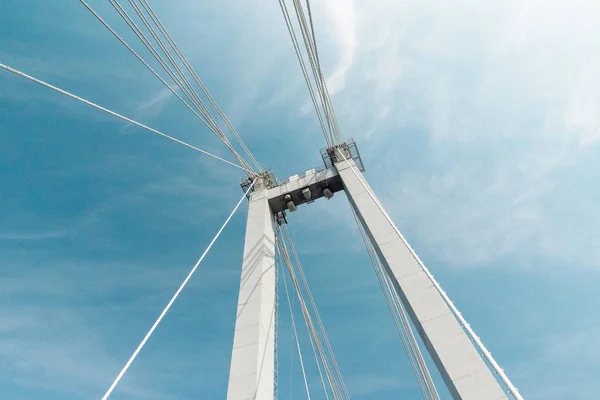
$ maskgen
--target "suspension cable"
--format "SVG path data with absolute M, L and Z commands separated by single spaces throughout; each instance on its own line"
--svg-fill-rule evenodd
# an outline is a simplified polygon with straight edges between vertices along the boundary
M 187 79 L 176 65 L 169 66 L 169 61 L 165 59 L 129 15 L 118 0 L 109 0 L 109 2 L 159 64 L 180 89 L 182 92 L 196 108 L 200 114 L 205 118 L 200 120 L 226 145 L 239 163 L 247 170 L 253 170 L 241 157 L 229 142 L 212 117 Z M 148 21 L 141 17 L 144 25 L 148 27 L 152 36 L 155 37 L 156 33 L 151 30 L 151 26 L 148 25 Z M 164 47 L 161 41 L 158 44 L 162 51 Z M 134 10 L 138 13 L 138 8 Z
M 149 39 L 121 5 L 118 0 L 109 0 L 112 6 L 132 30 L 151 54 L 176 84 L 204 118 L 203 122 L 230 150 L 238 160 L 242 159 L 233 147 L 188 79 L 175 58 L 183 59 L 183 55 L 166 29 L 148 3 L 140 1 L 140 6 L 133 0 L 128 0 L 131 6 L 157 45 L 158 49 L 152 44 Z M 236 130 L 234 136 L 259 171 L 262 170 Z M 213 98 L 204 86 L 203 90 L 224 121 L 226 117 Z M 189 71 L 193 69 L 185 59 L 184 68 Z M 244 161 L 239 162 L 249 169 L 254 169 Z M 167 45 L 161 40 L 161 35 L 166 39 Z M 174 51 L 173 55 L 167 47 L 171 47 Z M 227 120 L 225 124 L 231 127 L 231 123 Z M 157 32 L 153 25 L 159 28 Z M 163 55 L 160 55 L 159 48 Z
M 332 370 L 327 352 L 322 345 L 319 333 L 315 327 L 314 323 L 306 305 L 298 280 L 295 273 L 293 264 L 290 257 L 284 237 L 280 234 L 280 240 L 283 247 L 283 251 L 286 262 L 288 266 L 288 271 L 296 288 L 296 292 L 300 301 L 301 307 L 305 321 L 306 326 L 309 332 L 309 336 L 311 336 L 320 359 L 334 400 L 341 399 L 342 395 L 335 376 L 335 372 Z
M 155 59 L 173 80 L 190 101 L 206 119 L 207 123 L 207 127 L 221 139 L 215 123 L 210 117 L 197 95 L 185 77 L 177 73 L 174 66 L 169 66 L 167 60 L 160 54 L 156 48 L 129 15 L 117 0 L 108 0 L 113 7 Z
M 79 0 L 108 30 L 148 69 L 152 72 L 154 76 L 162 82 L 185 106 L 204 124 L 211 129 L 208 122 L 181 97 L 174 88 L 167 83 L 135 50 L 103 19 L 102 19 L 98 13 L 87 4 L 84 0 Z M 249 169 L 246 164 L 245 168 Z M 238 162 L 240 161 L 238 158 Z
M 114 390 L 115 388 L 136 358 L 139 353 L 178 297 L 210 250 L 244 200 L 255 184 L 256 180 L 254 180 L 236 205 L 201 256 L 189 273 L 185 279 L 161 313 L 158 318 L 143 339 L 118 375 L 109 388 L 101 400 L 107 400 Z
M 178 94 L 176 90 L 167 83 L 145 60 L 101 17 L 93 8 L 83 0 L 78 0 L 116 37 L 140 62 L 141 62 L 158 78 L 177 98 L 205 124 L 208 125 L 208 122 L 201 116 Z
M 181 61 L 194 80 L 201 89 L 212 105 L 248 156 L 255 165 L 258 171 L 262 171 L 261 167 L 240 136 L 220 107 L 189 61 L 185 56 L 155 12 L 146 0 L 140 0 L 140 2 L 144 8 L 148 13 L 155 24 L 159 29 L 164 37 L 166 38 L 167 42 Z
M 1 68 L 16 75 L 27 79 L 40 85 L 48 88 L 95 108 L 135 125 L 161 136 L 192 149 L 228 164 L 246 171 L 249 172 L 253 172 L 245 168 L 199 148 L 190 144 L 175 138 L 131 119 L 85 99 L 45 82 L 11 67 L 0 63 L 0 68 Z
M 310 33 L 308 29 L 306 19 L 299 0 L 295 0 L 297 3 L 301 18 L 309 43 L 315 62 L 317 74 L 321 83 L 322 94 L 324 101 L 324 106 L 328 111 L 332 124 L 333 131 L 332 133 L 338 143 L 344 142 L 339 125 L 326 82 L 322 71 L 318 54 L 317 44 L 312 17 L 312 14 L 310 6 L 310 0 L 307 0 L 308 17 L 310 24 Z
M 332 363 L 337 375 L 341 381 L 341 387 L 346 398 L 350 397 L 343 381 L 341 372 L 336 359 L 333 355 L 334 354 L 328 337 L 315 301 L 309 286 L 293 242 L 286 225 L 283 225 L 283 231 L 291 248 L 292 254 L 296 263 L 300 277 L 305 287 L 311 306 L 315 312 L 316 320 L 320 331 L 323 336 L 325 344 L 329 353 L 332 355 Z
M 325 139 L 328 145 L 331 146 L 332 144 L 330 139 L 318 104 L 315 96 L 313 87 L 310 80 L 302 54 L 300 49 L 287 7 L 284 0 L 279 0 L 280 7 L 282 11 L 290 37 L 292 41 L 296 55 L 300 64 L 301 69 L 316 113 Z
M 318 358 L 317 357 L 317 349 L 314 341 L 312 335 L 309 334 L 309 343 L 310 341 L 312 351 L 315 358 L 317 368 L 324 394 L 326 400 L 329 400 L 329 392 L 327 389 L 323 375 L 323 370 L 321 367 L 321 363 L 320 363 Z
M 328 380 L 332 393 L 334 399 L 350 399 L 348 393 L 332 349 L 325 330 L 322 324 L 319 313 L 311 293 L 302 268 L 297 257 L 297 253 L 289 235 L 289 231 L 284 237 L 285 228 L 278 228 L 279 243 L 290 273 L 293 282 L 296 286 L 301 306 L 309 332 L 313 337 L 320 358 L 323 365 L 325 374 Z M 318 324 L 315 326 L 302 295 L 299 282 L 294 271 L 293 264 L 288 252 L 286 242 L 286 238 L 295 256 L 294 259 L 300 275 L 302 284 L 309 297 L 312 310 Z M 321 336 L 325 342 L 325 348 L 321 343 Z
M 320 61 L 319 59 L 317 46 L 315 32 L 313 22 L 312 13 L 310 4 L 310 0 L 306 0 L 309 19 L 312 37 L 313 39 L 314 50 L 316 59 L 320 71 Z
M 384 269 L 378 257 L 377 259 L 378 269 L 383 279 L 387 290 L 394 305 L 395 309 L 399 310 L 400 321 L 404 329 L 407 333 L 407 339 L 416 360 L 420 373 L 423 378 L 429 397 L 434 400 L 439 400 L 439 395 L 436 388 L 417 341 L 410 324 L 410 320 L 398 294 L 394 289 L 391 279 Z
M 296 347 L 298 354 L 305 387 L 306 391 L 307 399 L 310 400 L 311 398 L 308 384 L 304 365 L 301 348 L 299 343 L 297 330 L 291 301 L 287 283 L 287 280 L 284 275 L 283 279 L 286 296 L 291 318 L 291 322 L 293 330 L 292 335 L 295 340 Z M 291 392 L 290 394 L 290 400 L 291 398 Z
M 340 399 L 339 393 L 328 360 L 313 322 L 303 297 L 301 289 L 294 271 L 290 256 L 283 237 L 280 230 L 277 230 L 277 245 L 282 256 L 295 289 L 296 294 L 298 298 L 305 324 L 312 342 L 314 344 L 313 351 L 317 365 L 322 364 L 329 388 L 331 390 L 334 400 Z M 326 387 L 323 382 L 325 392 L 328 391 Z
M 299 48 L 298 42 L 285 1 L 286 0 L 279 0 L 284 17 L 296 54 L 301 66 L 317 115 L 321 123 L 323 123 L 321 115 L 321 108 L 326 122 L 327 128 L 322 124 L 322 129 L 327 143 L 329 147 L 344 141 L 340 130 L 339 125 L 323 73 L 322 72 L 318 52 L 310 2 L 307 0 L 308 20 L 303 9 L 302 4 L 300 0 L 292 0 L 306 52 L 310 65 L 314 81 L 317 88 L 320 106 L 317 104 L 316 97 L 313 93 L 313 88 L 310 80 L 307 75 L 303 57 Z
M 316 364 L 319 376 L 323 390 L 324 394 L 326 400 L 329 400 L 329 392 L 326 385 L 321 366 L 319 359 L 318 351 L 316 347 L 312 336 L 309 331 L 309 341 Z M 282 249 L 280 244 L 278 243 L 276 250 L 277 261 L 281 271 L 283 271 L 283 267 L 287 265 L 282 254 Z M 281 233 L 279 230 L 276 232 L 277 236 L 277 241 L 283 241 L 283 236 L 282 238 Z M 292 303 L 293 305 L 296 297 L 292 296 Z M 282 278 L 286 279 L 285 278 L 283 272 L 282 273 Z M 291 398 L 291 391 L 290 393 L 290 400 Z M 292 310 L 294 307 L 292 304 Z M 291 380 L 290 382 L 290 388 L 291 386 Z M 289 259 L 289 253 L 288 256 Z
M 417 342 L 407 317 L 406 312 L 396 293 L 389 284 L 389 278 L 384 270 L 372 244 L 367 237 L 365 230 L 354 209 L 351 209 L 366 248 L 373 268 L 385 297 L 389 309 L 391 313 L 402 343 L 409 360 L 412 369 L 424 399 L 439 400 L 439 396 L 436 389 Z
M 339 143 L 343 142 L 343 137 L 340 130 L 338 121 L 325 80 L 322 71 L 320 63 L 316 38 L 313 21 L 311 8 L 310 4 L 310 0 L 306 0 L 308 13 L 308 17 L 310 24 L 313 48 L 317 66 L 319 73 L 321 81 L 322 80 L 325 93 L 329 108 L 332 115 L 332 119 L 334 123 L 336 137 Z
M 300 30 L 303 39 L 313 75 L 314 80 L 316 84 L 320 99 L 329 130 L 329 135 L 331 143 L 334 144 L 334 128 L 330 110 L 329 110 L 324 89 L 324 84 L 320 70 L 316 60 L 314 48 L 313 44 L 314 40 L 311 40 L 310 33 L 307 27 L 306 20 L 304 16 L 304 12 L 301 4 L 299 0 L 293 0 L 294 7 Z
M 196 100 L 201 107 L 205 114 L 217 131 L 222 140 L 230 147 L 232 148 L 232 146 L 225 134 L 221 129 L 216 121 L 190 82 L 170 51 L 169 51 L 150 21 L 135 0 L 129 0 L 129 2 L 138 16 L 146 27 L 164 54 L 170 62 L 179 77 Z M 164 33 L 166 29 L 157 18 L 153 18 L 154 13 L 151 14 L 146 6 L 140 1 L 143 7 L 150 16 L 151 21 L 156 25 L 163 36 L 169 42 Z M 171 44 L 170 48 L 174 48 Z M 242 141 L 240 137 L 238 141 Z M 145 3 L 148 7 L 150 6 L 146 3 Z
M 292 336 L 290 348 L 293 348 L 290 352 L 290 360 L 289 369 L 290 373 L 289 378 L 289 393 L 288 397 L 291 400 L 293 395 L 293 380 L 294 376 L 292 372 L 293 371 L 294 361 L 295 352 L 293 351 L 294 343 L 294 332 L 297 336 L 297 332 L 293 331 Z M 280 270 L 282 279 L 286 279 L 283 271 L 284 263 L 282 255 L 278 244 L 275 249 L 276 257 L 276 269 L 278 268 Z M 292 296 L 291 302 L 292 302 L 291 308 L 290 315 L 293 315 L 293 311 L 295 308 L 295 297 Z M 279 284 L 276 284 L 276 291 L 279 287 Z M 279 240 L 279 237 L 276 237 L 276 240 Z
M 280 311 L 280 277 L 282 276 L 281 265 L 279 261 L 279 256 L 276 249 L 275 252 L 275 308 L 274 331 L 274 400 L 280 400 L 279 393 L 280 381 L 279 377 L 280 367 L 279 369 L 280 361 L 279 362 L 280 355 L 279 347 L 280 339 L 280 333 L 279 329 L 281 312 Z
M 327 388 L 323 374 L 324 372 L 321 366 L 319 351 L 316 346 L 313 338 L 309 330 L 309 340 L 319 376 L 324 393 L 325 399 L 329 400 L 329 392 Z M 288 264 L 282 255 L 281 247 L 278 243 L 277 249 L 277 253 L 279 257 L 279 263 L 283 266 Z M 284 240 L 282 235 L 280 231 L 277 231 L 277 240 L 280 241 Z M 287 256 L 289 260 L 289 253 Z M 293 296 L 292 301 L 295 299 Z

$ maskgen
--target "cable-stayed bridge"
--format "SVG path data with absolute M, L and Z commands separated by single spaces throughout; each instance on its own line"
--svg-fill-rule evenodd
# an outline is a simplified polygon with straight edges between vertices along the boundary
M 279 0 L 279 5 L 326 144 L 315 143 L 315 152 L 321 151 L 323 165 L 281 180 L 274 171 L 264 169 L 250 150 L 148 1 L 144 0 L 128 0 L 128 6 L 117 0 L 109 0 L 111 6 L 138 39 L 138 45 L 129 44 L 87 1 L 79 0 L 89 13 L 157 79 L 228 149 L 233 159 L 228 160 L 116 112 L 7 65 L 0 64 L 2 69 L 195 151 L 240 170 L 243 193 L 203 253 L 105 392 L 103 400 L 111 396 L 150 338 L 160 325 L 238 209 L 248 202 L 248 213 L 238 299 L 227 396 L 228 400 L 259 400 L 284 399 L 285 395 L 279 391 L 278 324 L 280 313 L 289 311 L 307 399 L 352 399 L 334 352 L 335 344 L 330 341 L 288 228 L 288 214 L 317 201 L 325 201 L 336 195 L 347 197 L 355 220 L 393 319 L 420 391 L 424 399 L 440 399 L 430 368 L 433 364 L 453 399 L 478 400 L 523 399 L 516 388 L 396 226 L 363 175 L 365 169 L 357 143 L 342 134 L 321 66 L 310 2 Z M 318 370 L 320 391 L 311 392 L 306 373 L 309 364 Z M 303 350 L 298 339 L 300 323 L 306 327 L 310 348 Z M 160 68 L 155 68 L 134 48 L 143 46 Z M 291 301 L 298 302 L 303 319 L 294 319 Z

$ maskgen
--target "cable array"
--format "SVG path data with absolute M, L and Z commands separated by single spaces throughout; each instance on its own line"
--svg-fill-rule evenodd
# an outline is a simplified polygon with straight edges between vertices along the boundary
M 170 34 L 155 12 L 146 0 L 128 0 L 132 9 L 137 16 L 141 25 L 136 22 L 118 0 L 109 0 L 110 4 L 138 38 L 183 95 L 178 94 L 176 89 L 172 86 L 147 62 L 103 19 L 83 0 L 79 1 L 162 83 L 228 148 L 242 168 L 247 170 L 249 176 L 263 171 L 261 167 L 203 82 Z M 229 130 L 249 159 L 250 163 L 245 160 L 234 147 L 206 104 L 199 94 L 194 84 L 200 89 L 218 116 Z
M 206 155 L 238 168 L 242 169 L 249 173 L 252 171 L 224 159 L 190 144 L 152 128 L 138 122 L 97 104 L 43 81 L 9 66 L 0 63 L 0 68 L 19 76 L 71 98 L 123 120 L 163 137 L 192 149 Z
M 321 68 L 317 47 L 311 9 L 309 0 L 307 1 L 308 17 L 306 14 L 300 0 L 292 0 L 298 25 L 312 74 L 312 81 L 309 75 L 305 60 L 294 25 L 287 6 L 285 0 L 279 0 L 280 7 L 298 60 L 315 110 L 328 147 L 331 147 L 344 141 L 326 83 Z M 317 94 L 315 96 L 315 86 Z
M 306 51 L 312 71 L 315 84 L 318 92 L 320 103 L 316 100 L 312 83 L 308 75 L 306 65 L 285 0 L 278 0 L 300 65 L 328 147 L 333 147 L 343 142 L 343 138 L 340 132 L 339 126 L 323 74 L 320 66 L 310 4 L 310 0 L 306 0 L 308 12 L 308 23 L 300 0 L 292 0 Z M 355 170 L 351 168 L 354 173 L 385 216 L 425 273 L 431 280 L 435 287 L 478 349 L 500 378 L 512 396 L 518 400 L 522 400 L 522 397 L 516 388 L 466 321 L 410 246 L 376 198 L 357 174 Z M 435 388 L 429 389 L 429 382 L 423 381 L 424 388 L 428 393 L 437 395 Z M 383 282 L 387 288 L 391 283 L 389 278 Z M 342 151 L 340 153 L 346 162 L 348 162 Z M 324 120 L 326 121 L 328 127 L 325 127 Z M 403 306 L 400 301 L 399 306 Z
M 286 267 L 299 303 L 306 327 L 309 333 L 309 337 L 324 393 L 326 399 L 341 400 L 349 400 L 350 398 L 335 356 L 310 289 L 293 243 L 286 226 L 277 227 L 276 236 L 277 250 L 285 267 Z M 308 303 L 305 298 L 305 293 L 308 298 Z
M 298 334 L 296 326 L 290 293 L 289 288 L 288 290 L 287 280 L 284 275 L 283 280 L 288 307 L 290 313 L 292 328 L 292 339 L 296 346 L 298 354 L 306 392 L 307 400 L 311 399 L 304 363 L 303 359 L 302 352 L 298 338 Z M 292 386 L 290 383 L 290 399 L 292 396 L 291 390 Z
M 79 1 L 184 105 L 230 150 L 238 165 L 80 97 L 1 63 L 0 68 L 55 91 L 168 139 L 243 170 L 251 177 L 263 171 L 258 162 L 155 12 L 146 0 L 128 0 L 131 8 L 137 17 L 137 23 L 118 0 L 109 0 L 111 5 L 154 58 L 168 78 L 164 78 L 97 13 L 83 0 Z M 350 397 L 294 245 L 286 225 L 277 226 L 277 255 L 280 265 L 287 269 L 293 288 L 289 291 L 285 276 L 283 281 L 293 329 L 292 339 L 298 353 L 307 396 L 310 400 L 310 391 L 296 325 L 290 291 L 297 296 L 326 400 L 349 400 Z M 320 63 L 311 9 L 309 0 L 306 14 L 300 0 L 292 0 L 298 26 L 304 47 L 304 54 L 285 0 L 278 0 L 314 107 L 327 145 L 331 147 L 341 144 L 343 139 Z M 354 215 L 373 267 L 387 302 L 424 399 L 439 400 L 439 396 L 411 326 L 409 317 L 401 299 L 365 231 L 365 227 L 353 209 Z M 429 278 L 465 331 L 506 386 L 515 399 L 522 400 L 520 394 L 425 266 L 411 248 L 375 196 L 351 166 L 352 171 L 407 247 L 424 272 Z M 107 400 L 180 294 L 254 185 L 255 179 L 251 184 L 178 289 L 168 303 L 104 395 L 102 400 Z M 233 145 L 221 125 L 222 122 L 250 161 L 244 158 Z M 342 151 L 341 156 L 348 162 Z
M 389 276 L 385 270 L 371 242 L 368 238 L 363 225 L 360 221 L 354 209 L 352 209 L 353 214 L 373 267 L 375 273 L 385 297 L 388 307 L 391 313 L 402 343 L 422 394 L 425 400 L 439 400 L 439 396 L 410 324 L 407 313 L 397 293 L 393 287 Z
M 279 330 L 280 318 L 280 281 L 281 269 L 276 261 L 275 266 L 275 309 L 274 332 L 274 400 L 279 400 L 279 363 L 280 365 L 279 359 L 280 355 L 279 352 L 279 348 L 280 334 Z

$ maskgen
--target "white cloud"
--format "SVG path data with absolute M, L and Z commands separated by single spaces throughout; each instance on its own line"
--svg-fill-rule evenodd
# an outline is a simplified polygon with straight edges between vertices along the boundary
M 27 301 L 15 302 L 10 294 L 5 292 L 5 304 L 10 305 L 0 313 L 3 327 L 0 331 L 0 376 L 9 376 L 13 384 L 30 390 L 41 389 L 49 396 L 56 395 L 66 398 L 73 396 L 82 398 L 97 397 L 106 388 L 118 365 L 121 361 L 110 356 L 109 347 L 102 338 L 106 333 L 101 315 L 96 313 L 95 307 L 89 307 L 81 314 L 82 308 L 56 305 L 58 297 L 64 302 L 65 288 L 49 291 L 46 287 L 51 283 L 30 281 L 20 286 L 26 290 L 14 294 L 14 298 L 25 293 L 43 298 L 50 304 L 42 305 Z M 130 379 L 119 388 L 120 392 L 143 399 L 164 398 L 164 393 L 160 394 L 146 389 L 144 383 Z M 52 285 L 60 284 L 53 281 Z
M 4 232 L 0 231 L 0 241 L 4 240 L 25 241 L 47 240 L 52 239 L 58 239 L 68 237 L 72 233 L 68 230 L 64 229 L 56 229 L 58 230 L 38 231 L 22 231 Z
M 156 115 L 161 112 L 167 103 L 173 96 L 173 94 L 170 89 L 165 87 L 159 90 L 156 94 L 146 101 L 141 102 L 138 106 L 138 110 L 143 116 L 148 115 Z
M 356 15 L 355 5 L 353 0 L 327 0 L 325 5 L 333 27 L 332 32 L 334 39 L 338 45 L 340 50 L 340 58 L 335 69 L 327 79 L 327 84 L 330 94 L 333 95 L 343 89 L 346 83 L 348 71 L 353 65 L 355 58 L 357 43 L 355 23 Z
M 330 0 L 313 8 L 323 68 L 335 95 L 334 104 L 345 137 L 356 137 L 366 163 L 368 176 L 397 219 L 410 238 L 420 243 L 420 249 L 453 264 L 476 265 L 515 255 L 526 259 L 533 255 L 552 258 L 553 262 L 566 263 L 575 255 L 579 265 L 597 265 L 600 257 L 593 249 L 595 234 L 581 235 L 581 226 L 600 222 L 592 201 L 594 187 L 591 180 L 577 198 L 570 199 L 570 206 L 587 205 L 579 221 L 559 220 L 560 211 L 550 204 L 567 196 L 565 171 L 578 175 L 581 170 L 595 167 L 582 164 L 591 159 L 600 135 L 600 76 L 600 46 L 594 38 L 600 37 L 600 5 L 590 1 L 500 1 L 478 2 L 463 0 L 457 2 L 419 1 L 346 2 Z M 307 95 L 293 58 L 294 79 L 275 96 L 280 103 L 285 96 Z M 303 107 L 311 115 L 310 102 Z
M 0 379 L 31 392 L 40 391 L 50 398 L 98 398 L 105 391 L 154 319 L 185 276 L 194 261 L 190 258 L 189 265 L 177 265 L 146 262 L 135 264 L 102 262 L 74 263 L 63 260 L 48 261 L 40 268 L 12 263 L 0 285 L 3 307 L 0 311 Z M 207 367 L 209 363 L 226 364 L 227 360 L 214 353 L 215 342 L 209 339 L 201 344 L 196 337 L 183 331 L 178 346 L 186 346 L 186 352 L 169 353 L 173 346 L 169 338 L 170 327 L 191 319 L 205 322 L 199 315 L 206 315 L 214 326 L 219 326 L 223 305 L 204 302 L 207 293 L 225 290 L 223 282 L 230 278 L 230 271 L 203 265 L 203 275 L 195 277 L 154 336 L 118 387 L 115 394 L 128 398 L 151 399 L 179 399 L 175 387 L 193 387 L 194 394 L 210 389 L 213 370 Z M 187 371 L 194 375 L 194 381 L 187 384 L 182 376 Z M 221 367 L 213 373 L 223 372 L 218 377 L 226 376 L 226 367 Z M 228 338 L 224 338 L 224 346 L 229 348 Z M 203 370 L 200 377 L 195 376 L 199 370 Z M 197 304 L 202 304 L 200 313 Z
M 522 382 L 531 382 L 534 378 L 541 379 L 545 384 L 535 386 L 530 389 L 528 398 L 535 399 L 556 399 L 573 398 L 585 400 L 591 400 L 597 398 L 590 388 L 596 379 L 594 372 L 598 369 L 599 364 L 600 348 L 596 339 L 599 333 L 598 328 L 584 328 L 572 332 L 550 333 L 534 339 L 528 345 L 528 352 L 531 351 L 530 357 L 515 366 L 514 375 Z
M 505 1 L 477 2 L 462 0 L 457 2 L 357 2 L 355 6 L 357 47 L 349 77 L 352 81 L 336 99 L 337 112 L 347 136 L 356 136 L 366 162 L 367 172 L 380 194 L 410 238 L 421 243 L 420 249 L 454 264 L 478 264 L 491 262 L 510 255 L 552 257 L 554 262 L 565 263 L 576 253 L 578 264 L 597 265 L 600 255 L 586 250 L 594 247 L 595 235 L 582 235 L 577 226 L 600 220 L 589 200 L 595 196 L 592 181 L 580 182 L 587 187 L 562 207 L 579 207 L 589 204 L 577 223 L 557 222 L 560 212 L 552 204 L 568 195 L 569 179 L 563 175 L 567 172 L 576 175 L 595 167 L 588 165 L 600 134 L 600 94 L 600 44 L 592 38 L 600 37 L 600 5 L 590 1 Z
M 561 259 L 576 257 L 597 243 L 599 216 L 590 192 L 574 193 L 563 204 L 565 190 L 555 175 L 581 163 L 582 154 L 593 151 L 597 139 L 598 105 L 598 34 L 596 2 L 481 2 L 461 0 L 452 2 L 422 1 L 352 2 L 331 1 L 327 3 L 333 25 L 329 35 L 340 49 L 336 52 L 321 45 L 322 57 L 330 51 L 340 57 L 330 78 L 330 89 L 339 93 L 334 103 L 347 136 L 357 136 L 367 163 L 367 171 L 388 206 L 392 207 L 401 224 L 430 253 L 456 264 L 481 264 L 509 255 L 537 252 Z M 103 353 L 109 346 L 97 340 L 81 322 L 81 315 L 63 315 L 60 310 L 38 310 L 42 315 L 22 307 L 1 315 L 0 334 L 8 331 L 20 341 L 5 341 L 0 351 L 5 365 L 18 365 L 27 376 L 31 365 L 50 373 L 51 380 L 75 374 L 84 385 L 98 385 L 91 377 L 101 374 L 109 379 L 121 363 Z M 233 77 L 235 100 L 252 109 L 265 81 L 275 79 L 269 66 L 280 61 L 280 42 L 290 49 L 287 36 L 266 45 L 240 46 L 233 53 L 228 39 L 221 36 L 235 25 L 239 36 L 255 31 L 261 7 L 249 6 L 240 13 L 240 25 L 221 23 L 218 17 L 213 24 L 193 24 L 199 13 L 186 13 L 187 22 L 174 25 L 173 30 L 195 27 L 208 31 L 221 25 L 216 44 L 240 58 L 226 64 L 235 65 L 242 77 Z M 139 200 L 162 194 L 175 197 L 191 196 L 183 209 L 186 218 L 201 209 L 194 200 L 209 193 L 191 179 L 170 177 L 170 183 L 128 188 L 126 194 L 100 203 L 98 213 L 116 207 L 139 206 Z M 35 324 L 54 319 L 56 324 L 76 331 L 59 330 L 44 343 L 22 336 Z M 124 276 L 120 283 L 102 281 L 92 274 L 95 296 L 106 287 L 121 291 L 124 283 L 141 284 L 131 276 Z M 130 265 L 127 270 L 135 276 L 143 269 L 145 280 L 164 290 L 166 275 Z M 65 294 L 78 280 L 54 287 L 48 284 L 61 279 L 52 271 L 53 279 L 44 279 L 40 292 Z M 1 293 L 17 295 L 28 287 L 29 279 L 7 280 Z M 392 388 L 395 383 L 386 379 L 371 379 L 371 389 Z M 216 171 L 227 183 L 238 179 L 235 169 L 220 172 Z M 79 264 L 64 269 L 80 280 Z M 214 160 L 200 157 L 198 166 L 214 167 Z M 90 360 L 99 360 L 96 366 L 72 371 Z M 305 91 L 301 81 L 294 80 L 289 88 Z M 206 179 L 206 168 L 198 168 L 198 179 Z M 217 79 L 222 82 L 230 73 L 218 71 Z M 566 208 L 581 208 L 572 219 Z M 332 231 L 329 219 L 318 221 Z M 16 349 L 31 348 L 33 352 L 17 353 Z M 252 83 L 240 91 L 238 82 Z M 257 48 L 261 56 L 248 59 Z M 212 68 L 224 66 L 217 60 Z M 182 164 L 182 170 L 196 170 Z M 185 49 L 198 49 L 190 43 Z M 144 307 L 152 313 L 157 307 Z M 284 138 L 288 146 L 293 137 Z M 295 63 L 292 73 L 299 74 Z M 554 198 L 557 204 L 547 205 Z

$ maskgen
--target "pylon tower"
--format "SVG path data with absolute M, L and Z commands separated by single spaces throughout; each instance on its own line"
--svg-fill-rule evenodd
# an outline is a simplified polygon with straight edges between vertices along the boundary
M 319 169 L 313 169 L 279 182 L 272 172 L 265 172 L 241 184 L 245 189 L 255 180 L 253 189 L 249 195 L 249 204 L 230 373 L 227 400 L 274 400 L 275 330 L 276 319 L 275 224 L 285 222 L 286 212 L 295 211 L 299 205 L 312 202 L 322 197 L 330 198 L 337 192 L 344 192 L 356 214 L 417 331 L 454 400 L 503 400 L 507 396 L 464 328 L 440 287 L 410 247 L 377 198 L 363 175 L 364 167 L 356 144 L 352 140 L 321 151 L 325 166 Z

